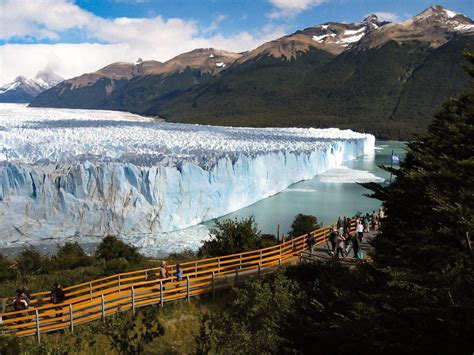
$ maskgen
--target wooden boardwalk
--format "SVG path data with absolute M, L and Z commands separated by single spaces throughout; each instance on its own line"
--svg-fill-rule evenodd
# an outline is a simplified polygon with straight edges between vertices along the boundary
M 180 282 L 176 278 L 176 265 L 170 265 L 169 269 L 172 276 L 165 279 L 157 279 L 158 268 L 122 273 L 64 288 L 68 299 L 59 305 L 49 303 L 49 291 L 32 294 L 31 306 L 26 310 L 0 313 L 0 323 L 3 327 L 3 334 L 17 336 L 28 336 L 35 335 L 39 342 L 43 333 L 67 329 L 73 332 L 76 326 L 97 320 L 105 321 L 108 316 L 128 310 L 134 312 L 137 308 L 155 304 L 164 305 L 164 303 L 184 298 L 189 302 L 192 297 L 228 288 L 248 278 L 257 277 L 274 270 L 284 264 L 292 264 L 302 261 L 332 259 L 328 252 L 327 239 L 332 226 L 328 226 L 271 247 L 236 254 L 181 263 L 184 271 L 184 278 Z M 316 242 L 313 254 L 309 256 L 307 242 L 309 234 L 313 236 Z M 367 242 L 375 233 L 368 233 L 361 246 L 366 253 L 369 247 Z M 355 232 L 355 220 L 350 223 L 351 234 Z M 342 262 L 348 262 L 350 258 L 346 258 Z

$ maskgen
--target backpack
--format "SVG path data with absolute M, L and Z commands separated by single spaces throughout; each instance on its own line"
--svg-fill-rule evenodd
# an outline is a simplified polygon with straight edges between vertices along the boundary
M 14 311 L 23 310 L 27 308 L 27 303 L 23 296 L 19 295 L 17 295 L 14 300 L 13 303 Z

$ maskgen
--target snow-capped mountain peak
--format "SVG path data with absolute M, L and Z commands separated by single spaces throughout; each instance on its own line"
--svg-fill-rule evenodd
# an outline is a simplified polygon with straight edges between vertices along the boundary
M 0 87 L 0 102 L 5 102 L 24 103 L 31 102 L 39 93 L 56 85 L 64 79 L 49 71 L 45 70 L 38 72 L 34 79 L 29 79 L 21 75 L 16 77 L 12 82 Z
M 438 5 L 430 7 L 421 13 L 402 23 L 406 26 L 414 25 L 418 27 L 429 26 L 437 26 L 445 28 L 448 30 L 458 32 L 467 32 L 474 31 L 474 22 L 470 19 L 461 14 Z
M 55 86 L 64 80 L 65 79 L 48 70 L 40 70 L 36 75 L 34 80 L 41 86 L 46 89 L 48 89 L 54 86 Z

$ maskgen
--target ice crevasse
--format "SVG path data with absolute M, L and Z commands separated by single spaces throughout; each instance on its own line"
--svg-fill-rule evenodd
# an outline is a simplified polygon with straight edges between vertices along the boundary
M 57 238 L 75 235 L 93 235 L 164 232 L 185 228 L 223 215 L 249 205 L 283 190 L 295 182 L 307 179 L 359 156 L 373 153 L 375 138 L 371 135 L 335 129 L 263 128 L 238 128 L 177 124 L 155 121 L 126 113 L 106 111 L 51 109 L 31 109 L 17 105 L 2 105 L 0 111 L 0 238 L 4 242 L 27 238 Z

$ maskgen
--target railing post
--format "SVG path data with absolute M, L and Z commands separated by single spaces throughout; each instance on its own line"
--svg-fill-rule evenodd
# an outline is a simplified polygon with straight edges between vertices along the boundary
M 187 292 L 187 301 L 190 302 L 190 285 L 189 276 L 187 276 L 186 286 Z
M 92 301 L 92 283 L 89 283 L 89 289 L 90 293 L 89 291 L 90 295 L 90 301 Z
M 217 259 L 218 263 L 218 272 L 220 272 L 220 258 Z
M 280 268 L 282 264 L 282 260 L 280 257 L 279 259 L 279 266 Z
M 121 277 L 122 276 L 118 275 L 118 290 L 120 293 L 121 289 Z
M 148 272 L 149 271 L 145 270 L 145 280 L 148 280 Z
M 36 326 L 37 340 L 39 344 L 41 343 L 40 328 L 39 315 L 38 310 L 35 310 L 36 320 Z
M 132 309 L 132 313 L 135 314 L 135 291 L 133 285 L 131 288 L 131 293 Z
M 258 266 L 258 277 L 261 278 L 261 263 L 259 263 Z
M 260 249 L 260 262 L 262 262 L 262 252 Z
M 303 258 L 303 252 L 300 252 L 300 264 L 302 262 Z
M 70 330 L 72 334 L 74 331 L 74 326 L 73 309 L 72 304 L 69 304 L 69 310 L 70 326 Z
M 197 261 L 193 264 L 195 264 L 195 273 L 197 273 Z
M 164 282 L 160 281 L 160 306 L 163 307 L 164 305 L 164 298 L 163 287 L 163 283 Z
M 106 312 L 105 305 L 105 301 L 103 293 L 101 296 L 101 302 L 102 314 L 102 318 L 103 322 L 105 322 Z
M 215 273 L 216 272 L 212 271 L 212 296 L 214 299 L 215 295 Z
M 237 285 L 238 283 L 239 269 L 240 268 L 236 267 L 235 283 Z

